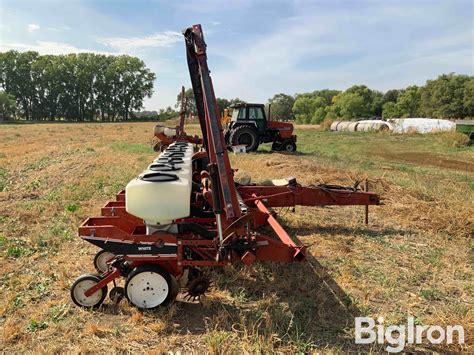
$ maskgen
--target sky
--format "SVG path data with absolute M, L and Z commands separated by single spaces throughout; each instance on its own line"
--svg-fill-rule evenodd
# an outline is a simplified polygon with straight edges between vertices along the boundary
M 275 94 L 283 92 L 290 95 L 327 88 L 343 90 L 355 84 L 362 84 L 381 91 L 413 85 L 421 85 L 443 73 L 474 74 L 474 1 L 447 0 L 373 1 L 338 0 L 319 1 L 183 0 L 179 1 L 111 0 L 106 1 L 56 0 L 0 0 L 0 51 L 14 49 L 22 51 L 34 50 L 42 54 L 59 54 L 83 52 L 93 52 L 118 55 L 127 54 L 139 57 L 157 75 L 153 97 L 145 101 L 146 110 L 156 110 L 175 104 L 181 85 L 190 87 L 182 29 L 197 23 L 202 24 L 208 48 L 208 61 L 217 97 L 264 103 Z

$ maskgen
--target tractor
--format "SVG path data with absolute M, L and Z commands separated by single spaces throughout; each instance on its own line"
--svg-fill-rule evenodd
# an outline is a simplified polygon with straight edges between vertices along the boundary
M 240 103 L 231 105 L 232 115 L 224 133 L 225 140 L 228 147 L 242 145 L 246 146 L 246 152 L 256 151 L 261 143 L 265 143 L 272 142 L 272 150 L 277 151 L 292 152 L 296 152 L 296 135 L 293 135 L 293 124 L 286 122 L 272 121 L 266 118 L 264 106 L 263 104 Z M 271 106 L 269 106 L 269 117 L 271 110 Z

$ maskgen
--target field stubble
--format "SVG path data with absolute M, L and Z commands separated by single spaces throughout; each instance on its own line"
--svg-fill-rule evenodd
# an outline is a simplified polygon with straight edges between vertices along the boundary
M 286 265 L 257 264 L 251 267 L 237 266 L 214 271 L 215 287 L 201 303 L 189 303 L 180 298 L 170 307 L 154 312 L 139 313 L 125 302 L 115 305 L 106 303 L 101 310 L 92 312 L 74 307 L 69 298 L 68 287 L 77 275 L 93 271 L 92 258 L 97 249 L 76 237 L 77 226 L 88 216 L 99 214 L 100 207 L 155 157 L 149 145 L 153 126 L 150 122 L 129 124 L 57 124 L 0 126 L 0 348 L 9 351 L 138 351 L 158 353 L 169 350 L 221 352 L 243 351 L 380 351 L 382 346 L 356 347 L 352 335 L 355 316 L 383 316 L 388 324 L 401 324 L 411 314 L 419 324 L 461 324 L 465 327 L 467 345 L 462 348 L 451 345 L 450 350 L 472 350 L 473 313 L 472 236 L 474 228 L 474 174 L 469 168 L 474 160 L 473 148 L 440 148 L 437 137 L 399 136 L 380 134 L 338 134 L 307 129 L 298 130 L 299 153 L 295 155 L 270 153 L 267 145 L 258 153 L 231 157 L 238 175 L 250 175 L 255 182 L 292 175 L 305 184 L 329 183 L 348 184 L 368 178 L 371 188 L 382 195 L 385 206 L 371 208 L 369 226 L 363 225 L 363 207 L 296 208 L 296 214 L 286 209 L 279 209 L 280 218 L 294 237 L 309 245 L 309 263 Z M 411 350 L 446 350 L 446 346 L 425 344 Z M 424 153 L 429 154 L 425 160 L 417 158 Z M 409 160 L 416 151 L 416 161 Z

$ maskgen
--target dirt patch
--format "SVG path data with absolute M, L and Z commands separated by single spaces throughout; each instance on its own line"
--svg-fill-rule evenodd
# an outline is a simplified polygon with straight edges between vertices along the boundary
M 377 154 L 377 155 L 390 160 L 405 162 L 423 166 L 433 166 L 469 172 L 474 172 L 474 163 L 467 162 L 465 161 L 452 159 L 447 157 L 441 156 L 431 153 L 403 152 L 398 153 L 394 152 L 382 152 Z

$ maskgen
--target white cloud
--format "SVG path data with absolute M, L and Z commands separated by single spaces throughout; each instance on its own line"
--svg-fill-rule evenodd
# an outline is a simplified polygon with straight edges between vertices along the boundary
M 175 43 L 183 40 L 183 37 L 181 33 L 172 31 L 166 31 L 142 37 L 113 37 L 97 38 L 96 42 L 109 47 L 113 48 L 122 52 L 126 52 L 131 50 L 144 48 L 163 47 L 169 47 Z
M 40 28 L 41 27 L 37 24 L 31 23 L 32 24 L 28 24 L 27 28 L 28 32 L 34 32 L 39 30 Z
M 111 52 L 99 51 L 91 49 L 86 49 L 78 48 L 70 44 L 66 43 L 45 41 L 37 41 L 33 44 L 19 43 L 4 43 L 0 44 L 0 51 L 16 50 L 23 51 L 36 51 L 42 54 L 51 54 L 56 55 L 63 54 L 76 53 L 91 52 L 105 54 L 114 54 Z

